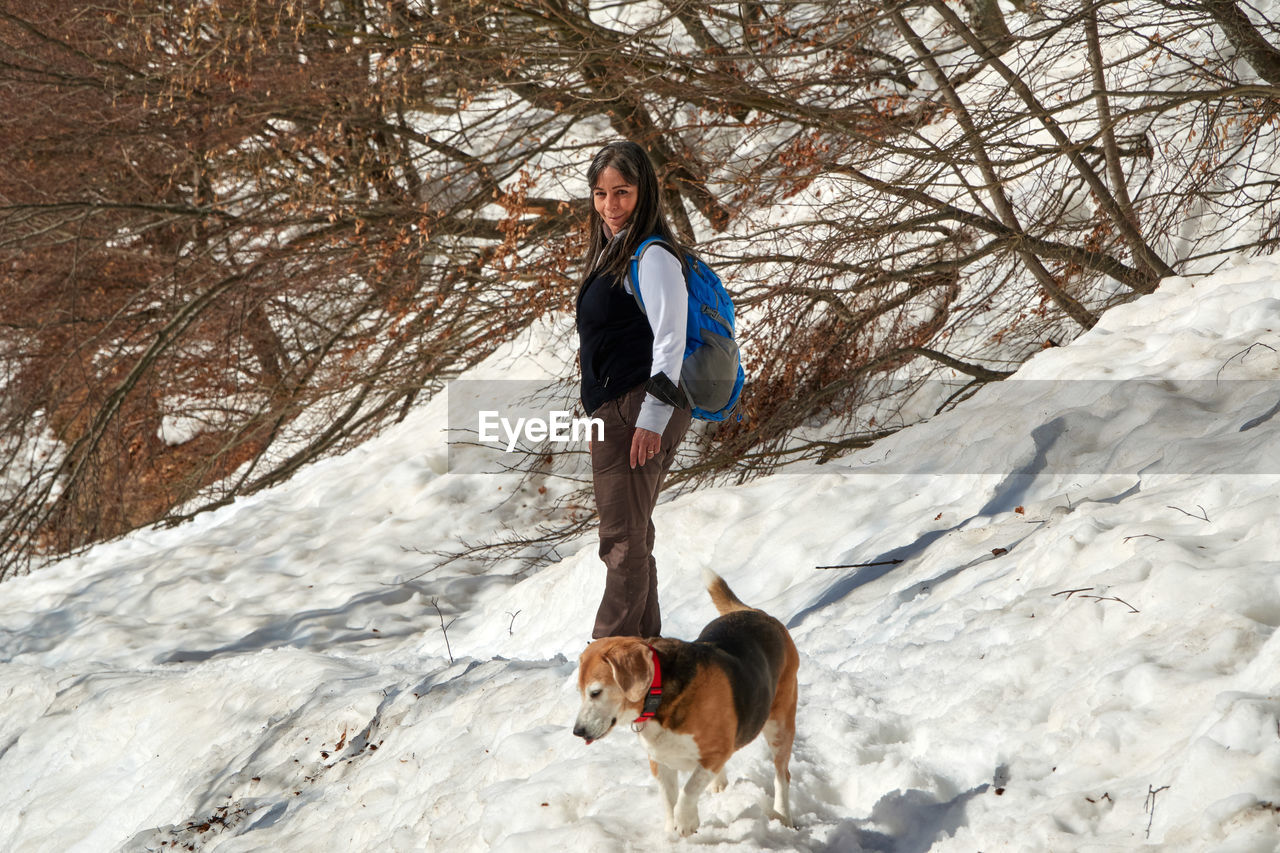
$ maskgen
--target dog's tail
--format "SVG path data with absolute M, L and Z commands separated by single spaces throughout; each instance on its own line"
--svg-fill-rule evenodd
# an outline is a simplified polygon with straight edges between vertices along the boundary
M 703 569 L 703 580 L 712 600 L 718 611 L 721 615 L 736 611 L 754 609 L 741 601 L 733 592 L 721 576 L 708 567 Z

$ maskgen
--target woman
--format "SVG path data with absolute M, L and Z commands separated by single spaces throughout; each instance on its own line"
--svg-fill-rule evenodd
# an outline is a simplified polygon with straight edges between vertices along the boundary
M 688 405 L 675 405 L 686 340 L 687 299 L 681 257 L 685 253 L 663 215 L 656 174 L 647 154 L 637 144 L 624 141 L 607 144 L 595 157 L 587 174 L 593 202 L 589 220 L 590 241 L 577 301 L 583 410 L 604 422 L 603 440 L 592 441 L 590 451 L 599 524 L 600 556 L 607 569 L 604 595 L 598 610 L 592 636 L 659 636 L 661 625 L 653 550 L 655 533 L 651 518 L 663 480 L 692 418 Z M 630 261 L 641 241 L 656 234 L 666 243 L 649 246 L 638 263 L 638 282 L 630 282 Z M 634 288 L 639 287 L 645 310 L 641 310 Z

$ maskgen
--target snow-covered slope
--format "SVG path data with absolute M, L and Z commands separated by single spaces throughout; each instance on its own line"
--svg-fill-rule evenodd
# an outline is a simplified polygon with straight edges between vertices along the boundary
M 702 829 L 686 842 L 665 839 L 658 796 L 636 738 L 624 730 L 588 747 L 572 736 L 575 658 L 586 643 L 603 578 L 589 535 L 539 572 L 481 571 L 466 562 L 435 569 L 430 551 L 536 522 L 556 495 L 510 476 L 447 473 L 442 400 L 351 455 L 317 464 L 286 484 L 172 530 L 142 532 L 0 587 L 0 850 L 555 850 L 1122 851 L 1275 851 L 1280 831 L 1280 440 L 1274 415 L 1280 395 L 1280 260 L 1262 259 L 1197 280 L 1166 280 L 1156 293 L 1115 311 L 1071 346 L 1041 353 L 1011 380 L 841 463 L 680 497 L 658 508 L 658 555 L 666 633 L 691 638 L 714 613 L 698 581 L 703 565 L 716 566 L 741 597 L 787 622 L 803 655 L 791 830 L 769 817 L 772 770 L 763 744 L 750 745 L 731 761 L 729 790 L 702 798 Z

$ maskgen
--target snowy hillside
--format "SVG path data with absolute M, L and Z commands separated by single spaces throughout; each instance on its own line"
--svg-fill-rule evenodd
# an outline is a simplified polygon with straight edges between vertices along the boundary
M 590 535 L 543 571 L 470 573 L 465 563 L 432 571 L 430 551 L 535 522 L 556 495 L 508 476 L 447 473 L 442 400 L 355 453 L 315 465 L 287 484 L 170 530 L 142 532 L 0 587 L 0 849 L 17 851 L 204 850 L 470 851 L 785 850 L 884 851 L 1275 851 L 1280 829 L 1280 436 L 1280 258 L 1245 262 L 1207 278 L 1166 280 L 1155 294 L 1113 311 L 1072 346 L 1040 353 L 1011 380 L 842 462 L 736 487 L 697 491 L 658 508 L 658 555 L 666 633 L 690 638 L 715 614 L 698 581 L 701 567 L 714 564 L 741 597 L 786 621 L 801 652 L 801 694 L 792 796 L 795 830 L 769 819 L 771 768 L 764 745 L 751 744 L 729 763 L 730 788 L 702 798 L 702 829 L 686 842 L 665 839 L 658 795 L 637 739 L 624 729 L 589 747 L 573 736 L 576 656 L 586 644 L 603 579 Z

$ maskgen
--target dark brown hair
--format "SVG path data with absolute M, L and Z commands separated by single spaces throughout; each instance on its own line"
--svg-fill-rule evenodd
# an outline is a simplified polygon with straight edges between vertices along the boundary
M 583 284 L 596 272 L 602 270 L 620 280 L 627 274 L 630 259 L 641 242 L 649 236 L 658 235 L 671 247 L 683 266 L 687 248 L 678 241 L 662 210 L 661 195 L 655 170 L 645 150 L 635 143 L 623 140 L 606 144 L 594 157 L 587 171 L 588 185 L 593 192 L 602 172 L 609 167 L 616 168 L 626 181 L 636 187 L 637 196 L 635 208 L 620 239 L 614 240 L 609 236 L 604 223 L 592 203 L 589 214 L 589 243 L 584 265 Z

